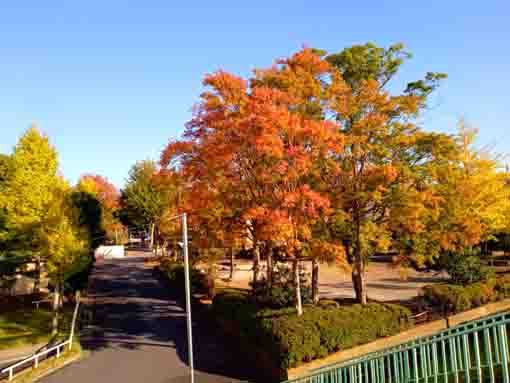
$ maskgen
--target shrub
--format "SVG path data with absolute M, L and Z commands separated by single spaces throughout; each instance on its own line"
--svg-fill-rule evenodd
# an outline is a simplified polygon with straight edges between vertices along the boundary
M 318 303 L 316 304 L 320 307 L 325 308 L 339 308 L 340 306 L 340 305 L 337 301 L 328 299 L 320 299 Z
M 71 272 L 66 277 L 64 285 L 64 290 L 65 294 L 74 294 L 78 290 L 84 290 L 87 288 L 90 275 L 91 275 L 95 262 L 95 258 L 92 254 L 91 256 L 85 257 L 79 262 L 75 266 Z
M 165 261 L 161 263 L 160 268 L 163 272 L 167 278 L 170 288 L 180 295 L 184 294 L 184 289 L 185 277 L 184 266 L 182 263 L 169 261 Z M 207 280 L 206 276 L 196 269 L 190 268 L 191 278 L 191 285 L 193 292 L 202 293 L 207 292 Z
M 450 276 L 454 284 L 466 285 L 487 280 L 491 275 L 491 269 L 483 265 L 479 256 L 466 254 L 452 254 L 448 263 L 447 262 L 446 270 Z
M 295 302 L 294 277 L 292 269 L 285 263 L 277 263 L 274 268 L 273 273 L 273 281 L 270 289 L 266 279 L 262 279 L 256 283 L 252 283 L 252 291 L 257 302 L 262 305 L 275 309 L 294 306 Z M 300 264 L 300 272 L 301 298 L 303 304 L 312 303 L 312 289 L 309 275 L 305 270 L 304 266 Z
M 245 348 L 251 352 L 253 347 L 268 353 L 270 358 L 277 363 L 279 368 L 290 368 L 311 360 L 323 357 L 333 352 L 350 348 L 382 337 L 396 334 L 412 325 L 411 312 L 407 309 L 398 305 L 373 303 L 361 306 L 357 304 L 347 307 L 328 307 L 308 306 L 302 316 L 297 316 L 294 308 L 289 308 L 277 310 L 265 309 L 260 310 L 248 293 L 232 292 L 224 292 L 217 295 L 213 303 L 213 313 L 217 319 L 229 321 L 225 325 L 231 331 L 235 327 Z
M 474 308 L 498 299 L 500 294 L 498 292 L 500 281 L 491 279 L 485 282 L 478 282 L 466 286 L 446 284 L 426 286 L 423 289 L 425 299 L 430 305 L 438 307 L 442 309 L 446 308 L 450 311 L 459 312 Z M 510 280 L 509 278 L 508 291 L 510 294 Z
M 495 281 L 494 288 L 498 295 L 499 300 L 500 299 L 509 298 L 510 296 L 510 275 L 507 275 L 500 278 L 499 278 Z

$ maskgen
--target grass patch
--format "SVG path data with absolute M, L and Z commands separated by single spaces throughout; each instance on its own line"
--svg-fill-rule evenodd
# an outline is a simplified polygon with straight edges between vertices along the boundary
M 62 367 L 71 361 L 84 357 L 84 352 L 81 348 L 79 341 L 75 341 L 70 351 L 67 347 L 65 352 L 61 354 L 60 358 L 53 357 L 49 359 L 39 362 L 38 369 L 30 368 L 21 372 L 14 376 L 13 382 L 20 383 L 31 383 L 36 381 L 42 377 L 47 375 L 57 369 Z
M 47 342 L 51 340 L 51 330 L 53 313 L 46 309 L 17 309 L 17 310 L 0 314 L 0 350 L 37 344 Z M 69 331 L 69 326 L 71 313 L 64 312 L 60 316 L 60 330 L 57 338 L 65 336 Z

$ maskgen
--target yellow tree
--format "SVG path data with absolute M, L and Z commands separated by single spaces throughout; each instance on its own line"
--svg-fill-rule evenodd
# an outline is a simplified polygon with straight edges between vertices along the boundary
M 34 292 L 39 292 L 42 261 L 41 246 L 39 235 L 39 229 L 46 219 L 48 212 L 48 207 L 52 199 L 53 192 L 58 182 L 58 158 L 56 150 L 51 145 L 47 136 L 41 133 L 36 126 L 32 126 L 25 132 L 16 145 L 10 160 L 10 175 L 3 181 L 0 197 L 0 210 L 3 210 L 7 230 L 0 234 L 0 241 L 15 237 L 17 241 L 11 241 L 10 246 L 15 242 L 16 249 L 10 248 L 28 259 L 27 261 L 35 262 L 36 268 L 36 278 L 34 286 Z
M 89 263 L 87 233 L 79 229 L 78 211 L 72 206 L 69 193 L 69 187 L 62 181 L 59 188 L 54 191 L 52 200 L 48 207 L 48 211 L 47 216 L 40 230 L 40 236 L 42 240 L 42 251 L 47 261 L 49 277 L 54 287 L 53 306 L 54 313 L 53 326 L 53 332 L 56 333 L 58 329 L 58 311 L 62 304 L 62 296 L 65 280 L 74 273 L 73 271 L 80 270 L 84 264 Z
M 434 181 L 434 192 L 439 202 L 439 210 L 428 231 L 434 234 L 434 238 L 441 250 L 460 252 L 490 239 L 493 235 L 504 231 L 508 224 L 508 190 L 505 180 L 506 176 L 499 161 L 497 156 L 493 156 L 486 150 L 478 150 L 475 145 L 477 130 L 467 126 L 463 119 L 459 121 L 459 132 L 455 138 L 457 145 L 457 152 L 454 158 L 441 166 L 430 168 Z

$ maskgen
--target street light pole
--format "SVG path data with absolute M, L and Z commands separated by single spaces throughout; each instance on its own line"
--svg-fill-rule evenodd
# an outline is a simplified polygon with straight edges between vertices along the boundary
M 189 262 L 188 247 L 187 224 L 187 216 L 185 212 L 182 216 L 182 225 L 183 247 L 184 258 L 185 276 L 186 310 L 187 327 L 188 347 L 188 358 L 190 369 L 190 382 L 194 383 L 194 371 L 193 356 L 192 333 L 191 308 L 191 292 L 190 277 Z

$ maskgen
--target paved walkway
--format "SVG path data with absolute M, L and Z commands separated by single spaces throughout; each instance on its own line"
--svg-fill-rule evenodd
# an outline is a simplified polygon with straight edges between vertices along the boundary
M 187 358 L 185 315 L 180 305 L 169 296 L 167 288 L 163 286 L 153 271 L 144 267 L 142 257 L 132 257 L 122 260 L 113 260 L 97 265 L 92 277 L 93 289 L 92 296 L 96 298 L 95 311 L 95 323 L 82 338 L 83 347 L 92 354 L 84 359 L 68 366 L 41 380 L 44 383 L 121 383 L 172 383 L 189 382 Z M 203 324 L 194 324 L 195 382 L 200 383 L 210 382 L 215 383 L 239 382 L 246 379 L 238 359 L 222 346 L 222 342 Z

